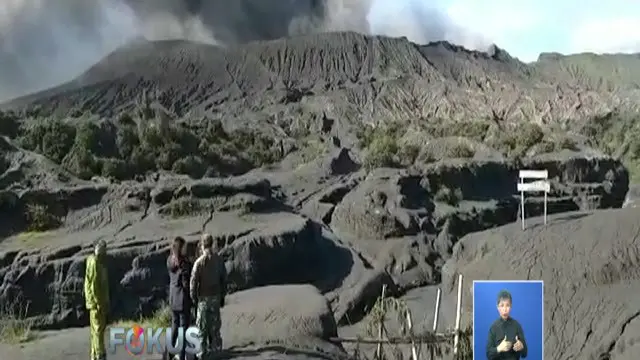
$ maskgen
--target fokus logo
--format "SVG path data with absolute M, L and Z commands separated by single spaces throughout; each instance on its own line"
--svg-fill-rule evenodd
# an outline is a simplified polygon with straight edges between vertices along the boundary
M 110 353 L 115 354 L 118 346 L 124 346 L 125 349 L 131 356 L 136 357 L 147 354 L 163 354 L 167 353 L 172 355 L 179 354 L 184 345 L 187 354 L 195 355 L 201 351 L 201 342 L 199 330 L 195 327 L 183 328 L 178 328 L 177 340 L 175 344 L 171 342 L 172 334 L 172 329 L 167 327 L 163 328 L 144 328 L 137 324 L 130 328 L 118 327 L 111 327 L 109 330 L 109 340 L 108 347 Z

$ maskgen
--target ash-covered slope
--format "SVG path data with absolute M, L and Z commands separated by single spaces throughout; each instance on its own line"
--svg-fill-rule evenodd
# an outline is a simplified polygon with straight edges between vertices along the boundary
M 640 54 L 605 54 L 601 55 L 590 53 L 575 54 L 566 56 L 555 53 L 542 53 L 535 65 L 541 76 L 545 76 L 550 79 L 559 78 L 565 81 L 573 79 L 575 83 L 591 89 L 607 89 L 611 90 L 623 88 L 640 89 Z
M 224 48 L 182 41 L 140 42 L 121 48 L 68 84 L 9 102 L 7 108 L 22 108 L 38 105 L 44 113 L 71 109 L 109 114 L 131 107 L 145 89 L 178 115 L 196 111 L 220 118 L 255 118 L 257 113 L 277 114 L 284 105 L 297 102 L 303 112 L 328 113 L 336 118 L 406 120 L 418 117 L 466 119 L 475 118 L 546 121 L 562 119 L 579 119 L 619 111 L 635 110 L 640 99 L 638 86 L 625 75 L 640 65 L 633 56 L 627 61 L 610 60 L 618 57 L 608 56 L 594 62 L 574 62 L 572 57 L 544 58 L 533 64 L 523 64 L 497 47 L 491 54 L 469 51 L 445 42 L 419 46 L 403 38 L 375 37 L 346 32 L 310 35 Z
M 517 223 L 467 235 L 458 242 L 443 269 L 441 308 L 439 315 L 439 329 L 453 328 L 455 322 L 458 273 L 464 275 L 461 327 L 472 324 L 473 305 L 472 284 L 475 280 L 499 279 L 544 280 L 544 358 L 557 360 L 568 359 L 636 359 L 640 332 L 639 316 L 640 310 L 636 297 L 640 290 L 638 258 L 638 209 L 618 209 L 591 213 L 564 214 L 550 217 L 545 227 L 541 218 L 532 219 L 528 228 L 524 232 Z M 433 323 L 433 310 L 436 300 L 436 287 L 426 287 L 408 292 L 403 298 L 414 314 L 421 314 L 413 325 L 415 329 L 430 329 Z M 353 336 L 366 326 L 368 319 L 355 326 L 341 329 L 341 336 Z M 394 317 L 388 317 L 386 327 L 394 330 L 398 326 Z M 514 306 L 523 306 L 524 301 L 514 299 Z M 485 311 L 496 311 L 487 307 Z

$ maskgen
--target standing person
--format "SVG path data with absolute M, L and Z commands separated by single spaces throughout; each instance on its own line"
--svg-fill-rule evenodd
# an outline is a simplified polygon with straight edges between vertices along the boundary
M 508 291 L 503 290 L 498 294 L 497 303 L 497 307 L 499 314 L 499 318 L 491 325 L 486 346 L 486 355 L 488 360 L 518 360 L 522 357 L 527 357 L 527 346 L 523 329 L 519 322 L 510 316 L 512 305 L 512 296 Z
M 209 234 L 203 234 L 200 243 L 201 254 L 195 262 L 191 273 L 190 284 L 191 298 L 197 305 L 197 309 L 196 324 L 200 332 L 202 349 L 201 360 L 211 360 L 222 348 L 222 341 L 220 333 L 221 323 L 220 312 L 220 308 L 224 306 L 224 298 L 226 294 L 226 269 L 223 259 L 213 250 L 213 237 Z
M 167 260 L 167 266 L 169 273 L 169 301 L 172 312 L 172 344 L 176 344 L 178 337 L 179 328 L 182 328 L 185 333 L 191 324 L 191 309 L 192 305 L 189 288 L 190 282 L 191 265 L 186 256 L 186 241 L 181 237 L 176 237 L 173 241 L 171 247 L 171 252 Z M 186 356 L 186 343 L 183 341 L 181 352 L 179 356 L 179 360 L 185 360 Z
M 107 313 L 109 309 L 109 296 L 108 277 L 106 265 L 106 242 L 103 240 L 99 240 L 94 249 L 94 253 L 87 258 L 84 282 L 85 307 L 89 310 L 90 322 L 91 360 L 106 360 L 105 334 L 107 318 Z

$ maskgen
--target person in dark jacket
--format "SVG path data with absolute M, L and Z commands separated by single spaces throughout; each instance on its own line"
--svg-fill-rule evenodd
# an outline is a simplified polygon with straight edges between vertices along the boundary
M 519 322 L 512 318 L 510 315 L 512 304 L 512 296 L 508 291 L 502 290 L 498 295 L 497 306 L 500 317 L 491 325 L 486 346 L 486 355 L 488 360 L 518 360 L 522 357 L 526 357 L 528 352 L 527 345 L 523 329 Z
M 185 333 L 191 322 L 191 314 L 192 302 L 190 298 L 190 286 L 191 264 L 186 255 L 186 241 L 181 237 L 176 237 L 173 241 L 171 247 L 171 252 L 167 260 L 167 267 L 169 271 L 169 277 L 170 281 L 169 288 L 169 301 L 172 312 L 172 343 L 176 345 L 179 328 L 182 327 Z M 185 360 L 186 356 L 186 344 L 184 341 L 182 345 L 182 350 L 179 357 L 180 360 Z

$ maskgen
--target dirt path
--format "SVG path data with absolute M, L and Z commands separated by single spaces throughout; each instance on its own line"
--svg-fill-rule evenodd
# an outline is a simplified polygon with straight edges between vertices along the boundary
M 56 331 L 47 331 L 40 333 L 38 339 L 28 343 L 17 345 L 0 344 L 0 359 L 23 360 L 76 360 L 90 359 L 89 348 L 89 328 L 73 328 Z M 318 353 L 312 352 L 297 351 L 290 349 L 268 348 L 268 349 L 237 351 L 227 351 L 220 359 L 271 360 L 275 359 L 298 360 L 334 360 Z M 159 355 L 150 355 L 135 357 L 129 354 L 122 348 L 118 348 L 116 353 L 107 355 L 107 360 L 159 360 L 163 358 Z
M 19 345 L 12 345 L 0 344 L 0 359 L 27 360 L 38 360 L 45 359 L 49 360 L 84 359 L 90 359 L 89 348 L 89 328 L 74 328 L 57 331 L 46 331 L 39 334 L 39 338 L 31 342 Z M 127 353 L 123 348 L 119 348 L 116 354 L 108 354 L 108 360 L 131 360 L 132 356 Z M 160 356 L 155 355 L 151 356 L 138 357 L 135 359 L 146 360 L 160 360 Z

